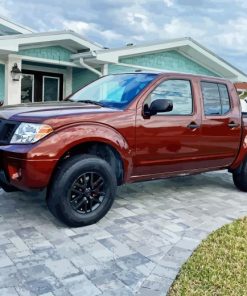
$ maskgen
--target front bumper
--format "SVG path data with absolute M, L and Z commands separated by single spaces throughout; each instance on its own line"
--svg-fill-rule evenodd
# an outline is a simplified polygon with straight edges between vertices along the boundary
M 56 159 L 48 159 L 50 158 L 43 159 L 32 157 L 30 157 L 28 152 L 23 150 L 23 146 L 14 145 L 12 146 L 0 146 L 0 186 L 4 188 L 4 184 L 5 185 L 11 186 L 24 191 L 37 190 L 43 189 L 48 186 L 54 169 L 56 165 L 57 161 Z M 25 150 L 29 149 L 25 146 Z

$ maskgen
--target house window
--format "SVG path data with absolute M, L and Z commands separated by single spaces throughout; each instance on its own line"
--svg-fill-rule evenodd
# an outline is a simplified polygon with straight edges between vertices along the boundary
M 204 108 L 204 114 L 207 115 L 222 115 L 226 113 L 230 110 L 230 100 L 227 88 L 227 86 L 223 84 L 219 84 L 210 82 L 201 82 L 201 87 L 203 96 Z

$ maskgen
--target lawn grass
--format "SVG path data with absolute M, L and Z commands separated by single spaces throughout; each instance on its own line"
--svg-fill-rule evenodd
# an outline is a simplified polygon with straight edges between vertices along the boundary
M 183 265 L 179 274 L 172 286 L 168 294 L 170 296 L 175 296 L 194 295 L 198 296 L 205 295 L 216 296 L 220 295 L 241 296 L 247 295 L 247 217 L 239 220 L 225 226 L 211 234 L 198 248 L 192 255 L 187 262 Z

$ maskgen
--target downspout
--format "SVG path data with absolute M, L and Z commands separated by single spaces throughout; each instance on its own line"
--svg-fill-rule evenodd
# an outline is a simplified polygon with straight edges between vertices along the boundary
M 104 76 L 103 75 L 100 71 L 97 70 L 85 63 L 85 62 L 83 58 L 79 58 L 79 61 L 80 65 L 81 65 L 90 71 L 96 74 L 100 77 Z

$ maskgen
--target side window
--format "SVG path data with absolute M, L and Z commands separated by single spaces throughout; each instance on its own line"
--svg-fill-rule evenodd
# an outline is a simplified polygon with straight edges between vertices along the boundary
M 204 105 L 204 111 L 205 115 L 220 115 L 221 113 L 221 103 L 220 96 L 219 92 L 218 85 L 215 83 L 202 82 L 201 84 L 203 97 Z
M 201 87 L 203 96 L 204 108 L 204 114 L 207 115 L 222 115 L 226 113 L 230 110 L 230 101 L 228 91 L 226 85 L 209 82 L 201 82 Z
M 230 109 L 230 101 L 229 94 L 227 88 L 227 86 L 223 84 L 218 84 L 221 100 L 222 112 L 222 114 L 223 114 L 227 113 Z
M 160 114 L 165 115 L 188 115 L 192 114 L 193 110 L 193 101 L 192 96 L 191 85 L 190 81 L 186 80 L 167 80 L 163 82 L 150 93 L 147 99 L 146 104 L 150 105 L 154 100 L 161 99 L 168 99 L 173 101 L 173 110 L 169 112 L 164 113 L 160 113 Z

